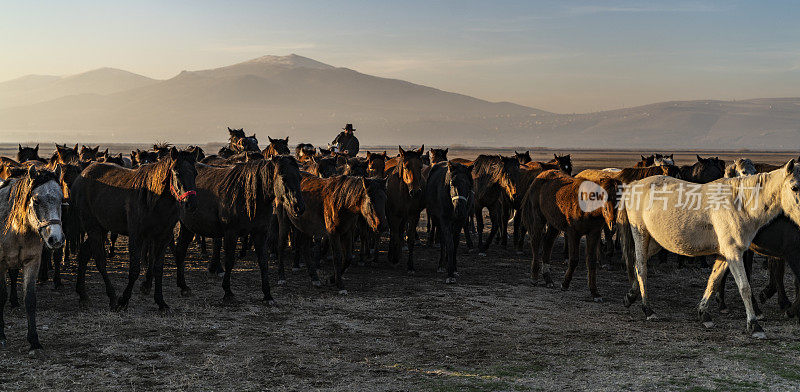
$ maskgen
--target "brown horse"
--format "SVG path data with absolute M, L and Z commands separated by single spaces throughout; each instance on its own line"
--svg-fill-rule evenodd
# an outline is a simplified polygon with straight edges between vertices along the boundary
M 288 142 L 289 138 L 288 136 L 284 139 L 275 139 L 268 137 L 270 145 L 265 148 L 262 152 L 264 158 L 269 158 L 276 155 L 290 155 L 290 151 L 288 147 Z
M 334 273 L 330 281 L 338 287 L 340 294 L 347 294 L 342 281 L 342 275 L 349 265 L 352 252 L 352 236 L 360 218 L 364 219 L 370 228 L 378 232 L 384 231 L 386 227 L 386 206 L 387 198 L 384 180 L 359 177 L 339 176 L 324 179 L 307 175 L 301 182 L 302 194 L 307 206 L 304 213 L 291 213 L 286 207 L 278 209 L 279 220 L 291 223 L 296 229 L 293 235 L 293 246 L 296 252 L 307 252 L 313 238 L 328 238 L 334 251 Z M 283 275 L 284 264 L 283 257 L 289 232 L 288 225 L 281 225 L 278 247 L 278 259 L 279 273 Z M 313 284 L 318 284 L 316 273 L 316 260 L 306 257 Z
M 227 148 L 234 154 L 245 151 L 251 151 L 260 152 L 257 139 L 255 133 L 251 136 L 246 136 L 243 129 L 232 129 L 228 127 L 229 137 L 229 144 Z
M 141 150 L 137 148 L 136 151 L 131 151 L 131 156 L 130 154 L 132 168 L 137 168 L 141 165 L 151 163 L 155 163 L 158 159 L 158 154 L 155 152 Z
M 433 165 L 439 162 L 448 161 L 447 155 L 450 148 L 441 149 L 431 148 L 428 152 L 428 154 L 430 165 Z
M 79 154 L 79 160 L 87 162 L 92 161 L 96 161 L 99 156 L 99 145 L 93 148 L 82 145 Z
M 82 303 L 88 300 L 85 285 L 85 275 L 90 252 L 104 281 L 111 308 L 120 310 L 127 307 L 134 284 L 139 275 L 141 259 L 146 259 L 151 266 L 155 280 L 155 301 L 161 310 L 166 310 L 168 306 L 163 299 L 162 286 L 164 252 L 167 244 L 172 241 L 174 227 L 178 220 L 180 203 L 185 203 L 187 209 L 195 209 L 195 179 L 197 172 L 195 168 L 194 155 L 172 148 L 169 155 L 157 163 L 144 165 L 134 170 L 125 169 L 113 164 L 93 163 L 83 171 L 72 187 L 72 196 L 80 217 L 81 225 L 88 238 L 81 246 L 78 255 L 78 271 L 76 289 Z M 108 232 L 129 236 L 129 249 L 130 259 L 128 283 L 121 298 L 117 299 L 114 288 L 107 274 L 104 242 Z
M 524 165 L 532 161 L 532 158 L 530 154 L 530 151 L 528 150 L 523 153 L 518 152 L 515 150 L 514 152 L 515 156 L 520 164 Z
M 18 144 L 17 162 L 22 163 L 29 161 L 33 161 L 46 162 L 46 159 L 40 158 L 38 154 L 39 150 L 39 143 L 34 147 L 21 146 L 21 144 Z
M 225 251 L 225 270 L 222 284 L 225 302 L 233 302 L 235 297 L 229 286 L 235 259 L 236 240 L 241 236 L 251 235 L 254 241 L 261 275 L 262 290 L 265 302 L 272 303 L 268 275 L 266 240 L 273 214 L 273 205 L 277 203 L 288 208 L 292 214 L 302 214 L 305 210 L 305 203 L 300 193 L 300 172 L 296 160 L 290 156 L 275 156 L 268 159 L 257 160 L 224 167 L 217 167 L 201 164 L 197 165 L 198 174 L 196 179 L 198 208 L 193 212 L 181 207 L 181 227 L 175 251 L 176 263 L 178 267 L 178 285 L 183 293 L 189 292 L 184 275 L 184 262 L 188 245 L 196 235 L 223 239 Z
M 52 157 L 50 158 L 49 163 L 53 164 L 57 163 L 64 164 L 77 164 L 81 162 L 80 157 L 78 151 L 78 144 L 76 144 L 74 148 L 69 147 L 65 145 L 60 145 L 56 144 L 56 150 Z M 85 168 L 85 162 L 84 165 Z
M 409 274 L 414 272 L 413 259 L 414 245 L 416 237 L 416 228 L 421 212 L 424 208 L 424 188 L 425 180 L 422 175 L 423 162 L 421 158 L 424 151 L 424 145 L 416 150 L 405 150 L 399 146 L 399 154 L 396 166 L 388 172 L 387 183 L 387 218 L 390 229 L 390 242 L 387 256 L 390 263 L 396 264 L 400 261 L 403 237 L 405 236 L 408 250 L 408 259 L 407 266 Z
M 312 156 L 316 155 L 316 149 L 312 144 L 308 143 L 301 143 L 296 146 L 295 151 L 295 155 L 298 161 L 298 162 L 302 163 L 308 161 Z
M 515 157 L 505 157 L 498 155 L 480 155 L 474 162 L 472 173 L 476 198 L 474 217 L 477 225 L 479 255 L 486 256 L 486 250 L 502 227 L 507 231 L 507 221 L 503 222 L 501 198 L 503 194 L 513 204 L 517 196 L 517 185 L 520 175 L 519 163 Z M 486 241 L 483 240 L 483 208 L 488 208 L 492 225 L 490 233 Z
M 549 267 L 553 243 L 560 232 L 564 232 L 569 248 L 569 265 L 562 284 L 562 290 L 567 290 L 578 262 L 580 238 L 586 235 L 586 262 L 588 273 L 588 285 L 595 302 L 603 301 L 596 287 L 597 256 L 600 235 L 605 225 L 611 230 L 616 219 L 615 209 L 617 181 L 605 178 L 595 185 L 586 180 L 576 179 L 560 171 L 550 170 L 542 173 L 534 180 L 524 197 L 521 213 L 525 225 L 531 235 L 531 250 L 532 254 L 531 279 L 536 283 L 540 270 L 539 247 L 543 247 L 541 260 L 543 276 L 547 285 L 552 285 Z M 595 196 L 596 203 L 590 203 L 590 196 Z
M 349 176 L 355 176 L 366 177 L 368 173 L 368 162 L 365 158 L 357 157 L 348 157 L 343 166 L 342 174 Z

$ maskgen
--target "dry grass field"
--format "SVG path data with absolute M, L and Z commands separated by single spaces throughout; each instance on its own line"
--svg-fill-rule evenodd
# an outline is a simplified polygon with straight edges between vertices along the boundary
M 89 271 L 90 306 L 81 308 L 74 290 L 74 261 L 68 266 L 64 291 L 53 291 L 49 285 L 38 286 L 40 336 L 47 353 L 44 359 L 28 358 L 24 316 L 22 309 L 5 309 L 9 348 L 0 352 L 0 390 L 334 390 L 397 391 L 652 390 L 715 391 L 798 390 L 800 386 L 800 325 L 779 312 L 774 298 L 762 306 L 767 340 L 752 340 L 745 332 L 744 308 L 731 279 L 728 283 L 730 314 L 719 314 L 713 304 L 716 326 L 706 330 L 697 319 L 695 309 L 710 270 L 697 268 L 677 269 L 674 260 L 651 269 L 649 284 L 653 307 L 661 319 L 647 322 L 638 306 L 623 308 L 622 299 L 628 285 L 624 271 L 599 271 L 598 287 L 606 302 L 594 303 L 586 286 L 585 267 L 580 267 L 568 291 L 532 286 L 528 279 L 530 254 L 518 255 L 509 247 L 492 246 L 485 257 L 463 251 L 459 259 L 460 278 L 456 285 L 445 285 L 443 274 L 435 272 L 439 249 L 427 246 L 423 235 L 416 276 L 407 276 L 404 266 L 387 265 L 383 251 L 379 263 L 371 267 L 354 266 L 346 273 L 347 296 L 340 296 L 332 286 L 312 287 L 305 271 L 290 273 L 288 284 L 277 287 L 275 265 L 270 270 L 277 307 L 269 307 L 262 303 L 253 251 L 237 262 L 232 285 L 240 303 L 223 307 L 221 280 L 205 273 L 206 262 L 194 246 L 190 249 L 187 280 L 193 291 L 192 297 L 181 297 L 175 284 L 173 256 L 168 253 L 164 294 L 173 312 L 161 315 L 151 297 L 136 292 L 126 312 L 110 312 L 101 281 L 92 264 Z M 636 152 L 572 151 L 575 172 L 588 168 L 631 166 L 639 158 Z M 711 153 L 724 159 L 745 155 L 757 161 L 786 162 L 792 153 Z M 119 291 L 127 277 L 127 253 L 122 251 L 111 263 L 112 279 Z M 554 248 L 555 276 L 564 273 L 561 239 Z M 766 270 L 754 269 L 754 291 L 766 286 Z M 678 165 L 694 160 L 694 152 L 675 155 Z M 476 155 L 480 150 L 451 151 L 451 157 Z M 534 160 L 552 156 L 552 151 L 536 151 Z M 330 263 L 322 264 L 323 273 L 330 274 Z M 793 287 L 791 274 L 787 274 L 787 287 Z M 124 236 L 117 249 L 125 250 Z

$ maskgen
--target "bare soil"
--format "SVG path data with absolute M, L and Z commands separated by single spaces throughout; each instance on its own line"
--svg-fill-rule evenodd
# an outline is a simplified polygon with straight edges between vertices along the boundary
M 695 310 L 710 270 L 703 268 L 677 269 L 674 260 L 650 268 L 650 293 L 658 321 L 646 321 L 638 305 L 626 309 L 621 302 L 628 285 L 624 270 L 598 271 L 598 286 L 606 301 L 594 303 L 586 286 L 585 268 L 581 266 L 568 291 L 531 285 L 528 276 L 530 249 L 520 256 L 510 247 L 492 246 L 486 256 L 462 252 L 459 261 L 460 280 L 454 285 L 444 284 L 444 274 L 435 272 L 439 250 L 426 244 L 423 226 L 419 227 L 423 244 L 417 247 L 417 274 L 408 277 L 404 265 L 388 266 L 384 253 L 373 267 L 352 266 L 346 275 L 347 296 L 338 295 L 333 286 L 312 287 L 305 270 L 291 273 L 287 285 L 277 286 L 274 261 L 270 273 L 277 306 L 270 307 L 261 301 L 257 268 L 252 251 L 237 263 L 232 285 L 240 304 L 223 307 L 221 280 L 205 273 L 206 263 L 193 243 L 190 249 L 187 278 L 194 296 L 181 297 L 175 284 L 173 256 L 168 253 L 164 294 L 173 311 L 161 315 L 151 297 L 136 292 L 127 311 L 110 312 L 101 279 L 92 265 L 89 271 L 90 306 L 81 308 L 74 290 L 74 260 L 68 268 L 64 291 L 52 291 L 50 284 L 38 286 L 39 331 L 47 355 L 39 360 L 27 356 L 24 310 L 6 308 L 7 349 L 0 351 L 0 390 L 339 390 L 392 391 L 421 390 L 443 391 L 518 390 L 798 390 L 800 386 L 800 328 L 796 319 L 788 320 L 777 307 L 774 297 L 764 305 L 766 340 L 753 340 L 746 334 L 744 308 L 731 279 L 727 285 L 730 314 L 715 314 L 716 327 L 707 330 L 697 319 Z M 111 263 L 112 279 L 119 293 L 128 278 L 124 236 L 119 238 L 119 254 Z M 630 166 L 636 153 L 614 161 L 574 153 L 576 171 L 585 167 Z M 563 245 L 559 238 L 554 250 L 554 277 L 564 273 Z M 753 274 L 756 293 L 766 285 L 767 272 L 758 267 Z M 780 162 L 783 155 L 758 160 Z M 330 263 L 323 263 L 323 273 L 330 273 Z M 787 274 L 787 288 L 793 278 Z

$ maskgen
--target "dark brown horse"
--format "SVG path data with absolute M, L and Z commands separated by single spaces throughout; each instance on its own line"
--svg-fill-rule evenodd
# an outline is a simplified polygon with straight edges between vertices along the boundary
M 387 154 L 385 150 L 382 154 L 372 153 L 367 150 L 367 173 L 369 177 L 385 178 L 386 174 L 386 166 Z
M 131 151 L 131 160 L 132 168 L 136 168 L 143 164 L 154 163 L 158 160 L 158 154 L 155 152 L 139 150 L 138 147 L 136 151 Z
M 181 207 L 181 226 L 175 254 L 178 271 L 178 285 L 184 293 L 188 293 L 183 270 L 187 247 L 195 235 L 217 238 L 223 237 L 225 253 L 225 269 L 222 283 L 225 303 L 236 300 L 229 284 L 234 264 L 237 239 L 241 236 L 251 235 L 255 244 L 261 275 L 262 290 L 265 302 L 272 303 L 268 275 L 266 240 L 273 214 L 273 205 L 277 202 L 294 214 L 302 214 L 305 210 L 305 203 L 300 193 L 300 172 L 296 160 L 290 156 L 275 156 L 268 159 L 257 160 L 224 167 L 215 167 L 201 164 L 197 165 L 198 174 L 196 180 L 198 208 L 193 212 Z M 218 268 L 212 264 L 211 269 Z
M 93 148 L 82 145 L 79 154 L 79 159 L 86 162 L 95 161 L 99 158 L 99 145 Z M 106 154 L 108 151 L 106 149 Z
M 58 163 L 63 164 L 78 164 L 81 162 L 78 150 L 78 144 L 76 144 L 74 148 L 69 147 L 65 145 L 60 145 L 56 144 L 56 150 L 52 157 L 50 158 L 49 163 L 52 164 Z M 86 165 L 84 162 L 84 167 Z
M 308 161 L 312 156 L 316 155 L 316 149 L 312 144 L 308 143 L 301 143 L 296 146 L 295 151 L 295 155 L 298 161 L 298 162 L 302 163 Z
M 194 155 L 172 148 L 168 156 L 156 163 L 143 165 L 133 171 L 111 164 L 93 163 L 83 171 L 72 187 L 72 196 L 80 217 L 81 225 L 88 238 L 81 246 L 78 256 L 78 271 L 76 289 L 82 302 L 88 301 L 85 285 L 85 276 L 88 260 L 92 255 L 105 284 L 111 307 L 120 310 L 127 307 L 134 284 L 140 272 L 140 263 L 143 258 L 151 266 L 155 280 L 155 301 L 162 311 L 168 308 L 162 294 L 163 257 L 166 246 L 173 239 L 173 229 L 179 218 L 179 204 L 184 203 L 188 210 L 195 209 L 195 179 L 197 172 L 195 168 Z M 129 236 L 129 249 L 130 259 L 128 283 L 121 298 L 117 299 L 115 291 L 106 271 L 106 256 L 104 246 L 106 235 L 110 232 Z
M 260 152 L 257 139 L 255 133 L 251 136 L 246 136 L 243 129 L 234 129 L 228 128 L 229 136 L 229 144 L 227 148 L 234 154 L 245 151 L 251 151 Z
M 338 170 L 337 158 L 330 156 L 322 157 L 324 156 L 312 156 L 310 160 L 306 162 L 304 169 L 315 176 L 322 178 L 327 178 L 336 175 Z
M 517 186 L 520 175 L 519 163 L 515 157 L 505 157 L 498 155 L 479 155 L 475 161 L 472 171 L 476 199 L 474 215 L 477 226 L 479 253 L 485 256 L 486 250 L 494 238 L 503 227 L 506 231 L 507 221 L 502 223 L 503 217 L 501 199 L 503 195 L 513 204 L 518 192 Z M 490 233 L 486 241 L 483 240 L 483 208 L 488 208 L 492 225 Z
M 473 181 L 471 173 L 472 167 L 446 161 L 434 164 L 429 171 L 425 189 L 426 211 L 432 222 L 432 226 L 437 228 L 439 238 L 441 242 L 439 264 L 439 272 L 447 272 L 446 283 L 455 283 L 457 267 L 456 258 L 460 233 L 466 224 L 469 216 L 473 196 L 472 187 Z
M 441 149 L 431 148 L 428 152 L 428 156 L 430 165 L 432 165 L 440 162 L 447 161 L 448 159 L 447 155 L 449 151 L 449 148 Z
M 425 180 L 422 175 L 423 162 L 421 158 L 424 150 L 424 145 L 416 150 L 405 150 L 399 146 L 399 154 L 396 166 L 388 172 L 387 183 L 387 219 L 390 230 L 390 242 L 387 256 L 390 263 L 397 264 L 400 260 L 402 252 L 402 241 L 405 236 L 408 251 L 408 258 L 407 267 L 409 274 L 414 272 L 413 259 L 414 245 L 416 238 L 416 229 L 421 212 L 424 208 L 424 190 Z
M 521 212 L 523 221 L 531 236 L 532 261 L 531 266 L 531 279 L 536 283 L 542 266 L 543 276 L 547 285 L 552 285 L 549 267 L 553 243 L 560 232 L 564 232 L 569 248 L 569 265 L 562 284 L 562 290 L 567 290 L 578 262 L 580 238 L 586 235 L 586 262 L 588 273 L 588 286 L 595 301 L 603 301 L 596 288 L 596 274 L 599 239 L 604 226 L 612 230 L 616 217 L 615 209 L 617 181 L 604 178 L 597 184 L 581 179 L 576 179 L 558 170 L 550 170 L 542 173 L 534 180 L 524 197 Z M 538 251 L 542 248 L 541 266 Z
M 289 155 L 290 151 L 288 145 L 289 136 L 284 139 L 275 139 L 268 137 L 270 145 L 265 148 L 262 153 L 265 158 L 269 158 L 276 155 Z
M 293 238 L 293 246 L 298 245 L 294 251 L 301 252 L 308 251 L 312 238 L 328 238 L 333 249 L 334 263 L 334 273 L 330 281 L 338 287 L 340 294 L 347 294 L 341 277 L 349 265 L 354 230 L 360 218 L 364 219 L 370 228 L 378 232 L 386 229 L 386 202 L 387 198 L 384 180 L 345 176 L 337 176 L 324 179 L 307 175 L 301 182 L 303 198 L 306 202 L 306 212 L 298 214 L 284 208 L 279 209 L 279 220 L 290 222 L 297 229 Z M 278 257 L 279 273 L 283 274 L 283 256 L 288 234 L 288 225 L 281 225 L 279 236 Z M 307 256 L 307 263 L 313 282 L 318 281 L 316 277 L 316 262 Z
M 681 178 L 684 180 L 696 183 L 704 184 L 724 177 L 725 169 L 725 161 L 715 157 L 703 158 L 697 155 L 697 162 L 691 165 L 680 166 Z
M 524 165 L 532 161 L 532 158 L 530 154 L 530 151 L 528 150 L 523 153 L 518 152 L 515 150 L 514 152 L 517 159 L 521 165 Z
M 38 154 L 39 150 L 39 143 L 34 147 L 21 146 L 21 144 L 18 144 L 18 150 L 16 158 L 17 158 L 17 162 L 22 163 L 29 161 L 33 161 L 46 162 L 46 159 L 40 158 Z
M 342 175 L 353 176 L 366 177 L 368 174 L 368 163 L 365 158 L 357 157 L 348 157 L 343 166 Z

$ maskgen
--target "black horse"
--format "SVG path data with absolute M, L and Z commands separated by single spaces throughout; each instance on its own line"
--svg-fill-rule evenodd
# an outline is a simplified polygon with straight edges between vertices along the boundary
M 427 213 L 431 218 L 438 229 L 438 234 L 441 241 L 439 264 L 440 272 L 445 268 L 447 273 L 446 283 L 456 283 L 456 256 L 460 232 L 466 223 L 470 212 L 470 199 L 472 195 L 472 179 L 471 172 L 472 166 L 467 166 L 457 163 L 444 161 L 433 165 L 430 170 L 425 189 L 425 198 Z
M 276 200 L 295 214 L 303 214 L 305 206 L 300 190 L 300 171 L 296 160 L 290 156 L 275 156 L 268 159 L 257 160 L 224 167 L 215 167 L 201 164 L 197 165 L 198 176 L 196 180 L 198 208 L 194 211 L 182 208 L 180 232 L 175 250 L 178 286 L 184 294 L 190 292 L 184 277 L 184 263 L 188 246 L 195 235 L 218 238 L 223 237 L 225 253 L 225 267 L 222 285 L 225 292 L 223 301 L 232 303 L 235 299 L 230 287 L 231 273 L 234 265 L 236 244 L 239 237 L 250 234 L 255 244 L 261 275 L 262 289 L 265 301 L 274 302 L 270 292 L 268 276 L 266 241 L 273 215 L 273 206 Z M 213 272 L 219 271 L 219 266 L 212 263 L 209 269 Z

